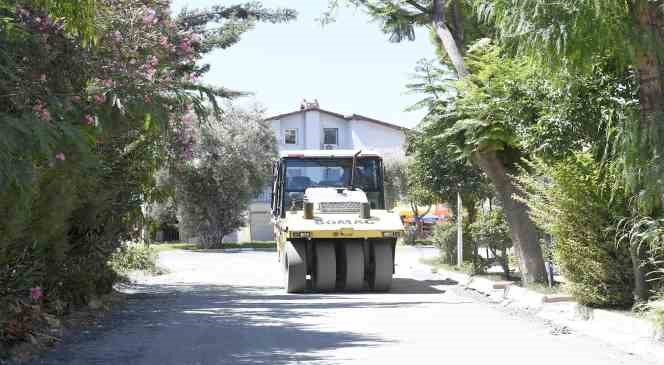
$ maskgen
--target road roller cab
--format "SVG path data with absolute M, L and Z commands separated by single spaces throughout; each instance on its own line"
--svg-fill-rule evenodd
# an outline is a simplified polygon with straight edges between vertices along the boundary
M 385 209 L 383 177 L 384 171 L 381 157 L 375 153 L 343 150 L 309 151 L 292 151 L 284 153 L 274 167 L 272 206 L 273 221 L 280 262 L 284 271 L 285 285 L 288 292 L 321 291 L 354 291 L 366 289 L 385 291 L 389 289 L 394 269 L 394 257 L 397 238 L 403 234 L 403 226 L 397 213 Z

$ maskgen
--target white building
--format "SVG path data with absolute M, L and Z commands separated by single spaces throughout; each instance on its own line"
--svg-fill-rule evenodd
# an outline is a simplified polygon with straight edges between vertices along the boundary
M 270 122 L 278 142 L 279 152 L 290 150 L 348 149 L 359 150 L 371 150 L 379 153 L 386 159 L 396 159 L 403 158 L 405 154 L 404 148 L 406 128 L 357 114 L 344 115 L 319 108 L 318 103 L 306 103 L 301 106 L 300 110 L 271 117 L 265 120 Z M 228 240 L 251 241 L 272 240 L 273 231 L 270 221 L 270 209 L 271 191 L 267 189 L 252 202 L 249 214 L 248 227 L 238 232 L 236 237 L 229 237 Z
M 405 134 L 406 128 L 356 114 L 344 115 L 321 109 L 310 105 L 304 109 L 268 118 L 277 137 L 280 152 L 286 150 L 352 149 L 368 149 L 381 153 L 385 157 L 402 157 L 404 153 Z

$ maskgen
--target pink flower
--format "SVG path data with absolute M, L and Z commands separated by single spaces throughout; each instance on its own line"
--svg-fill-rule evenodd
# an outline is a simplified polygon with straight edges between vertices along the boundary
M 55 158 L 60 161 L 65 161 L 65 156 L 63 152 L 61 152 L 57 154 L 56 153 Z
M 72 101 L 77 103 L 81 101 L 81 97 L 77 95 L 73 96 L 71 98 Z
M 45 121 L 50 121 L 52 118 L 50 113 L 47 109 L 43 109 L 39 116 L 40 116 L 41 119 Z
M 90 125 L 94 124 L 94 117 L 92 115 L 88 114 L 86 114 L 83 119 L 85 123 L 85 124 Z
M 193 53 L 193 48 L 191 47 L 191 43 L 190 39 L 186 38 L 179 43 L 179 47 L 181 51 L 184 55 L 189 55 Z
M 156 56 L 152 55 L 151 55 L 149 56 L 148 57 L 147 62 L 150 66 L 155 67 L 159 64 L 159 60 Z
M 164 36 L 160 36 L 159 43 L 162 47 L 168 47 L 169 43 L 169 41 L 168 37 Z
M 34 287 L 30 289 L 30 297 L 31 299 L 36 301 L 43 297 L 43 291 L 41 287 Z
M 26 17 L 30 16 L 30 12 L 24 8 L 22 7 L 17 7 L 17 15 L 20 17 Z
M 156 70 L 152 68 L 150 69 L 148 69 L 145 74 L 147 80 L 153 80 L 154 76 L 155 76 Z
M 94 96 L 96 104 L 101 104 L 105 103 L 106 99 L 105 95 L 103 94 L 97 94 Z
M 188 125 L 192 123 L 194 118 L 194 116 L 192 112 L 187 112 L 183 117 L 183 119 L 182 120 L 185 125 Z
M 150 103 L 152 102 L 151 98 L 149 97 L 151 96 L 145 95 L 143 98 L 145 103 L 149 104 Z
M 50 113 L 40 99 L 39 99 L 33 108 L 33 111 L 36 113 L 39 118 L 45 121 L 50 121 L 52 117 L 51 117 Z
M 103 85 L 109 88 L 113 87 L 113 80 L 109 79 L 107 79 L 102 81 Z
M 151 24 L 155 21 L 156 17 L 156 11 L 153 9 L 147 8 L 143 17 L 143 23 L 146 24 Z

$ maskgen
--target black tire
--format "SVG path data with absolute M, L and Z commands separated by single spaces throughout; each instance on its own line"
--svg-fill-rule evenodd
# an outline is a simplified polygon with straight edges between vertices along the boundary
M 285 286 L 287 293 L 300 293 L 306 291 L 306 256 L 305 245 L 302 243 L 292 243 L 288 241 L 285 243 L 283 256 L 281 259 L 283 267 L 284 273 Z
M 336 256 L 334 244 L 331 242 L 319 242 L 314 244 L 315 256 L 316 263 L 313 274 L 313 285 L 316 290 L 321 291 L 330 291 L 335 289 L 336 283 Z
M 357 291 L 362 290 L 364 284 L 365 268 L 364 250 L 361 242 L 349 242 L 344 244 L 342 249 L 343 255 L 342 259 L 343 261 L 341 266 L 344 290 L 353 291 Z
M 369 284 L 371 289 L 375 291 L 388 291 L 390 288 L 392 280 L 393 268 L 393 260 L 392 245 L 388 242 L 372 242 L 370 249 L 372 269 L 370 271 Z

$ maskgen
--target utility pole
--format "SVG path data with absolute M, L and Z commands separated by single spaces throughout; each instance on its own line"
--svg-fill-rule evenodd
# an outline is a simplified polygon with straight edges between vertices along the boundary
M 461 268 L 463 261 L 463 233 L 462 214 L 463 216 L 462 207 L 462 201 L 461 196 L 459 190 L 457 193 L 457 221 L 458 225 L 457 244 L 457 266 Z

